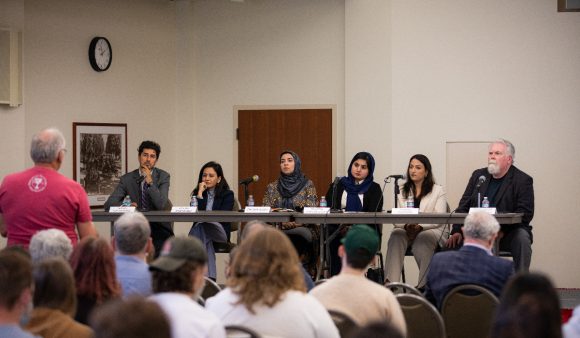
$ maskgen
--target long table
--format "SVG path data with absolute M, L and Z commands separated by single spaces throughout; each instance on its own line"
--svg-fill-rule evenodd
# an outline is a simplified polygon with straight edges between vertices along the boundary
M 199 211 L 195 213 L 172 213 L 168 211 L 152 211 L 143 213 L 150 222 L 245 222 L 257 219 L 267 222 L 288 222 L 292 221 L 305 224 L 352 224 L 356 223 L 379 224 L 405 224 L 409 223 L 428 224 L 463 224 L 467 213 L 422 213 L 415 215 L 397 215 L 386 212 L 335 213 L 319 214 L 306 214 L 298 212 L 249 213 L 230 211 Z M 521 222 L 523 214 L 519 213 L 505 213 L 494 215 L 500 224 L 515 224 Z M 102 211 L 93 211 L 93 222 L 114 222 L 121 214 Z

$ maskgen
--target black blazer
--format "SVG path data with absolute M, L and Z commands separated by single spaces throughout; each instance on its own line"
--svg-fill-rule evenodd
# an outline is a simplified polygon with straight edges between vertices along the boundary
M 512 229 L 519 227 L 523 228 L 531 234 L 532 227 L 530 224 L 534 214 L 534 198 L 533 181 L 532 177 L 512 165 L 506 174 L 503 182 L 494 199 L 496 208 L 499 213 L 523 213 L 522 223 L 501 226 L 502 232 L 508 232 Z M 474 171 L 456 210 L 456 212 L 463 213 L 468 212 L 470 207 L 477 207 L 477 195 L 478 191 L 476 188 L 478 178 L 483 175 L 486 179 L 479 189 L 481 193 L 481 199 L 485 196 L 491 177 L 486 168 L 482 168 Z M 452 234 L 460 231 L 461 225 L 455 224 L 453 228 Z
M 373 182 L 367 191 L 363 196 L 363 212 L 373 212 L 377 211 L 381 213 L 383 205 L 383 198 L 382 191 L 380 185 L 375 182 Z M 326 199 L 329 206 L 333 209 L 341 209 L 341 201 L 342 195 L 345 189 L 344 185 L 340 181 L 337 185 L 335 192 L 333 197 L 333 186 L 331 183 L 326 194 Z
M 213 201 L 212 210 L 216 210 L 231 211 L 233 210 L 234 200 L 234 195 L 232 190 L 224 190 L 219 196 L 215 196 Z M 208 191 L 206 190 L 202 193 L 203 199 L 198 199 L 198 210 L 206 210 L 207 204 L 207 199 Z M 224 228 L 228 232 L 231 227 L 231 223 L 227 222 L 220 222 Z

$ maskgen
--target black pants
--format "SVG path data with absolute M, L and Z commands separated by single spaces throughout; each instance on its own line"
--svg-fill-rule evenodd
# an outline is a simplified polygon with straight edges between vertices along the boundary
M 159 255 L 166 240 L 175 235 L 171 227 L 171 223 L 167 222 L 159 223 L 154 222 L 150 224 L 151 232 L 151 236 L 155 250 L 155 254 L 154 256 L 156 259 Z

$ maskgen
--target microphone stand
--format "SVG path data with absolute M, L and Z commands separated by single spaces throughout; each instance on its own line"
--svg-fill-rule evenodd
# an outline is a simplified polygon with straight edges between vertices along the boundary
M 247 187 L 248 189 L 248 183 L 242 183 L 239 185 L 243 186 L 244 196 L 245 199 L 244 202 L 247 207 L 247 202 L 249 195 Z
M 394 207 L 397 208 L 398 206 L 398 194 L 400 194 L 400 188 L 398 184 L 398 182 L 399 178 L 394 178 Z

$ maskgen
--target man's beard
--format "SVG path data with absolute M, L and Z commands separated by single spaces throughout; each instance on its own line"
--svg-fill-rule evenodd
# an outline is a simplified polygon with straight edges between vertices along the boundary
M 498 164 L 495 162 L 488 162 L 488 167 L 487 169 L 489 174 L 494 175 L 499 173 L 500 172 L 500 168 Z

